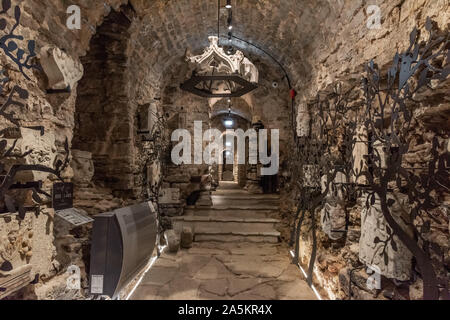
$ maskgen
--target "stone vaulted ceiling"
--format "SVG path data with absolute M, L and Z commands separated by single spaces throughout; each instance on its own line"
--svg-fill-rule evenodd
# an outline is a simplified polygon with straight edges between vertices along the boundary
M 274 56 L 290 73 L 299 72 L 306 69 L 306 57 L 313 51 L 317 41 L 324 37 L 321 22 L 332 17 L 329 1 L 319 0 L 245 0 L 243 1 L 233 1 L 233 35 L 239 38 L 254 44 Z M 208 36 L 217 34 L 218 1 L 212 0 L 168 0 L 162 1 L 136 0 L 131 3 L 142 20 L 140 35 L 142 44 L 149 50 L 159 50 L 155 62 L 165 65 L 172 63 L 173 59 L 178 59 L 184 55 L 186 48 L 196 53 L 208 45 Z M 236 40 L 232 44 L 247 55 L 257 56 L 266 59 L 270 59 L 260 51 L 242 41 Z M 220 27 L 222 40 L 226 43 L 226 23 L 227 11 L 222 9 Z M 221 0 L 221 6 L 225 6 L 225 1 Z
M 321 90 L 335 81 L 337 75 L 341 80 L 358 77 L 364 64 L 375 58 L 382 66 L 389 63 L 396 51 L 406 50 L 408 44 L 409 34 L 415 26 L 423 29 L 427 16 L 437 17 L 437 26 L 444 31 L 448 23 L 448 0 L 376 0 L 382 11 L 383 27 L 379 30 L 367 30 L 366 25 L 368 17 L 366 10 L 368 2 L 363 0 L 233 0 L 233 35 L 258 46 L 278 60 L 289 74 L 292 84 L 300 95 L 299 99 L 308 99 L 315 97 L 317 89 Z M 23 4 L 24 12 L 34 19 L 23 19 L 22 24 L 32 30 L 38 29 L 32 21 L 48 21 L 39 27 L 39 40 L 49 42 L 80 57 L 86 55 L 92 37 L 112 10 L 119 10 L 120 6 L 129 5 L 135 13 L 129 16 L 133 21 L 130 33 L 130 50 L 136 49 L 146 55 L 146 63 L 154 75 L 166 75 L 174 63 L 180 64 L 187 49 L 198 55 L 208 44 L 208 36 L 217 34 L 217 0 L 106 0 L 102 1 L 76 0 L 82 10 L 82 30 L 68 33 L 61 37 L 65 29 L 67 2 L 58 0 L 50 0 L 52 6 L 44 6 L 40 0 L 29 0 Z M 234 45 L 253 61 L 257 60 L 271 66 L 278 72 L 276 63 L 266 55 L 243 42 L 234 41 Z M 221 35 L 226 37 L 226 12 L 221 13 Z M 157 87 L 159 80 L 151 83 Z M 221 0 L 223 7 L 226 0 Z

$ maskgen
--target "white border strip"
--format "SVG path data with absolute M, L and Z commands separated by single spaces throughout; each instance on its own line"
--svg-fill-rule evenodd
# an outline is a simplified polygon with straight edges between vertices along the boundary
M 323 300 L 313 284 L 311 284 L 311 288 L 315 294 L 316 296 L 319 300 Z M 308 278 L 307 274 L 304 270 L 300 264 L 297 264 L 306 279 Z M 293 250 L 291 250 L 290 253 L 293 259 L 295 256 L 295 255 Z
M 129 300 L 136 290 L 143 280 L 144 276 L 148 273 L 153 266 L 156 261 L 157 261 L 158 257 L 159 256 L 154 256 L 150 261 L 149 265 L 131 291 L 128 295 L 125 300 Z M 160 248 L 160 252 L 161 256 L 163 254 L 165 249 L 168 246 L 164 246 Z

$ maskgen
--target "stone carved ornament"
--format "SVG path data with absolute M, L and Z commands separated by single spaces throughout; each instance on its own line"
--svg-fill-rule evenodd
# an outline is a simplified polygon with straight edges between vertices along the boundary
M 304 103 L 302 103 L 298 105 L 298 109 L 296 121 L 297 125 L 297 136 L 300 137 L 308 137 L 310 134 L 310 129 L 311 131 L 310 124 L 311 118 L 310 114 L 308 110 L 308 106 Z
M 49 89 L 60 90 L 68 88 L 73 88 L 78 81 L 82 78 L 84 72 L 82 64 L 80 62 L 73 59 L 64 52 L 58 48 L 45 47 L 41 49 L 41 60 L 40 58 L 41 65 L 48 78 L 49 84 Z
M 74 174 L 73 178 L 73 182 L 81 186 L 88 186 L 92 180 L 94 176 L 94 164 L 92 158 L 92 153 L 84 151 L 78 150 L 72 150 L 72 157 L 71 166 L 73 170 Z
M 259 78 L 259 74 L 258 70 L 252 62 L 244 56 L 244 55 L 241 51 L 237 50 L 235 54 L 229 56 L 218 44 L 218 37 L 214 36 L 210 36 L 209 39 L 210 46 L 206 48 L 203 54 L 195 56 L 193 56 L 188 53 L 187 54 L 186 60 L 195 66 L 198 74 L 206 75 L 213 73 L 238 74 L 251 83 L 258 83 Z
M 38 131 L 27 128 L 17 128 L 10 138 L 12 139 L 6 139 L 9 148 L 13 148 L 11 152 L 12 157 L 4 159 L 4 164 L 9 167 L 17 163 L 17 157 L 22 164 L 33 165 L 42 165 L 50 167 L 52 166 L 55 160 L 56 156 L 55 137 L 54 133 L 47 132 L 43 135 Z M 21 182 L 46 180 L 49 175 L 49 172 L 33 171 L 23 171 L 16 174 L 16 180 Z M 19 157 L 24 154 L 28 155 L 25 157 Z

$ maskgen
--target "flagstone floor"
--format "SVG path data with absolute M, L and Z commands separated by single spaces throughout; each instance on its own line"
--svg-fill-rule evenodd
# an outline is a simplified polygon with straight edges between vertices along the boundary
M 181 250 L 176 254 L 164 253 L 147 274 L 131 298 L 135 300 L 274 300 L 316 300 L 314 293 L 302 278 L 300 270 L 290 262 L 288 248 L 281 244 L 253 243 L 196 242 L 191 249 Z

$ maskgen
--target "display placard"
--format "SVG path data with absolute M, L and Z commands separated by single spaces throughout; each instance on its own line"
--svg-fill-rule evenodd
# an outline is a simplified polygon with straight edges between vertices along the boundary
M 52 207 L 56 210 L 61 210 L 68 209 L 73 207 L 73 190 L 74 188 L 73 183 L 66 183 L 58 182 L 53 185 L 52 198 Z
M 80 226 L 95 221 L 91 218 L 82 213 L 79 209 L 73 208 L 68 208 L 70 209 L 58 210 L 56 211 L 56 215 L 61 218 L 75 226 Z

